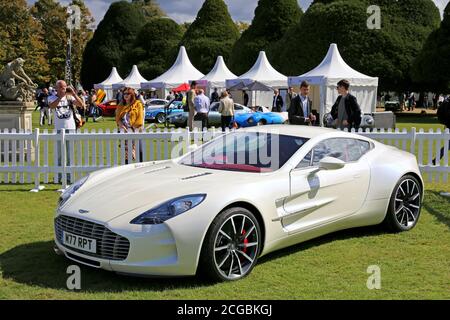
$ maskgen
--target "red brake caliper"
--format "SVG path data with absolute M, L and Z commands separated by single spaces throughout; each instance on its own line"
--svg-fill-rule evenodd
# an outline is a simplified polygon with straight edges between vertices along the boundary
M 244 238 L 244 243 L 245 245 L 243 251 L 245 254 L 247 251 L 247 245 L 249 242 L 247 238 Z M 244 230 L 243 229 L 242 235 L 244 236 L 246 235 L 246 231 Z

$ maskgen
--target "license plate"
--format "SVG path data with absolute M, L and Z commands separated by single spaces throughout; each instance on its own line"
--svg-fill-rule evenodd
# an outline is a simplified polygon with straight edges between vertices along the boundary
M 96 253 L 96 240 L 80 236 L 66 232 L 63 232 L 63 244 L 67 246 L 91 253 Z

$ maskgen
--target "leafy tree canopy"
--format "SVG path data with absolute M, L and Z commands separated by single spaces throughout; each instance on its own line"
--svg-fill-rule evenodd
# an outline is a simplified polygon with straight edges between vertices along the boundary
M 233 21 L 223 0 L 206 0 L 199 12 L 195 20 L 189 27 L 183 37 L 181 44 L 185 46 L 192 62 L 202 73 L 208 73 L 214 65 L 216 60 L 217 56 L 223 56 L 226 61 L 229 58 L 233 45 L 239 37 L 239 31 L 236 25 Z
M 281 72 L 291 75 L 297 75 L 309 71 L 320 63 L 329 48 L 330 43 L 336 43 L 344 59 L 347 63 L 360 72 L 379 77 L 381 89 L 399 90 L 410 89 L 412 83 L 410 72 L 413 61 L 428 36 L 439 24 L 440 19 L 439 12 L 432 0 L 401 0 L 397 1 L 383 0 L 316 0 L 304 15 L 299 23 L 290 29 L 281 40 L 270 48 L 269 56 L 279 57 L 273 63 Z M 369 5 L 378 5 L 381 10 L 381 29 L 369 29 L 366 24 L 369 17 L 367 10 Z
M 166 71 L 171 65 L 178 50 L 178 45 L 182 36 L 182 28 L 174 21 L 168 18 L 159 18 L 153 20 L 142 27 L 135 40 L 132 48 L 124 57 L 122 63 L 123 68 L 131 70 L 132 65 L 136 64 L 140 72 L 144 78 L 151 80 L 157 77 Z
M 255 14 L 251 26 L 243 32 L 241 37 L 235 44 L 232 50 L 230 61 L 230 66 L 232 70 L 239 74 L 246 72 L 254 63 L 258 55 L 259 51 L 268 49 L 269 45 L 281 39 L 288 29 L 293 25 L 299 22 L 302 12 L 296 0 L 259 0 L 258 5 L 255 10 Z

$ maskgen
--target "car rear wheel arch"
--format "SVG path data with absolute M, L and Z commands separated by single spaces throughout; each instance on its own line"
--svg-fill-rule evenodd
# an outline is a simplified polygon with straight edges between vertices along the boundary
M 387 209 L 382 225 L 388 230 L 392 232 L 397 232 L 408 231 L 415 227 L 419 219 L 420 215 L 420 207 L 422 206 L 424 195 L 424 186 L 422 181 L 419 175 L 413 172 L 407 172 L 400 177 L 397 181 L 395 186 L 391 192 L 391 195 L 389 199 L 388 209 Z M 402 226 L 403 222 L 403 217 L 401 222 L 397 222 L 396 216 L 398 217 L 396 210 L 396 194 L 399 187 L 402 184 L 411 182 L 418 184 L 419 192 L 421 195 L 419 202 L 415 205 L 419 206 L 418 211 L 415 215 L 417 217 L 413 220 L 414 224 L 410 228 L 409 226 L 405 228 Z M 407 217 L 406 221 L 409 225 L 408 215 L 405 216 Z M 402 202 L 401 207 L 405 206 Z M 411 216 L 413 214 L 410 210 Z M 407 196 L 408 192 L 407 190 L 406 194 Z M 408 200 L 409 203 L 412 200 Z M 405 192 L 402 193 L 405 195 Z M 402 201 L 401 199 L 398 201 Z

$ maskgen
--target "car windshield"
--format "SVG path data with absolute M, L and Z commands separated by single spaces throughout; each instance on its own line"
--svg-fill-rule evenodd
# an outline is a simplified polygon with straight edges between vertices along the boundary
M 276 171 L 284 165 L 299 149 L 309 139 L 301 137 L 259 132 L 233 132 L 214 140 L 182 158 L 179 163 L 183 165 L 211 169 L 259 173 Z

